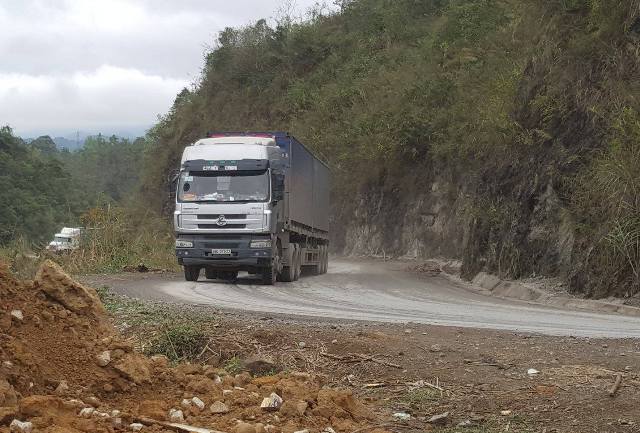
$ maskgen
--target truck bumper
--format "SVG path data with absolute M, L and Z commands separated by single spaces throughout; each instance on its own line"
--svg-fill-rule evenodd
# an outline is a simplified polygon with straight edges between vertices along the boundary
M 250 248 L 251 240 L 266 240 L 271 238 L 263 235 L 239 234 L 235 235 L 231 234 L 208 234 L 206 235 L 178 235 L 179 240 L 189 241 L 193 243 L 193 248 L 176 248 L 176 256 L 180 265 L 191 265 L 204 266 L 219 270 L 248 271 L 269 266 L 273 257 L 272 248 Z M 226 249 L 231 250 L 231 254 L 227 255 L 214 254 L 212 250 L 219 250 Z

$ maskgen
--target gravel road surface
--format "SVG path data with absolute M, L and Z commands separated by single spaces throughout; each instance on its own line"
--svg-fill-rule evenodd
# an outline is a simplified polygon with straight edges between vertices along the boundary
M 89 282 L 106 285 L 118 293 L 150 300 L 197 304 L 208 304 L 219 308 L 330 319 L 347 319 L 394 323 L 411 322 L 439 325 L 508 330 L 552 335 L 620 338 L 627 337 L 640 338 L 640 318 L 570 310 L 487 296 L 466 289 L 464 285 L 443 277 L 428 277 L 407 272 L 402 264 L 363 260 L 333 259 L 327 274 L 319 276 L 305 276 L 293 283 L 279 283 L 275 286 L 262 286 L 248 276 L 240 279 L 234 284 L 203 280 L 196 283 L 184 281 L 181 275 L 169 274 L 137 274 L 102 277 Z

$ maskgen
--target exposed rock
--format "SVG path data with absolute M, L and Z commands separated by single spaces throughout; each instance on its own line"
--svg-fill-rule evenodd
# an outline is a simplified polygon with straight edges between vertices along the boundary
M 447 423 L 448 422 L 449 412 L 444 412 L 444 413 L 433 416 L 426 421 L 431 424 L 443 425 Z
M 88 408 L 84 408 L 80 411 L 79 416 L 83 418 L 90 418 L 93 414 L 95 410 L 93 407 L 86 407 Z
M 141 384 L 150 381 L 150 373 L 147 364 L 147 360 L 141 356 L 139 356 L 132 354 L 128 354 L 112 366 L 117 370 L 121 375 L 137 384 Z
M 269 397 L 264 398 L 261 404 L 261 408 L 266 411 L 277 411 L 281 407 L 283 403 L 283 399 L 279 395 L 275 393 L 271 393 Z
M 224 414 L 229 412 L 229 409 L 227 405 L 222 402 L 218 401 L 215 401 L 210 407 L 210 411 L 215 414 Z
M 191 400 L 194 406 L 196 406 L 199 410 L 203 410 L 205 408 L 205 404 L 201 399 L 196 396 L 194 396 Z
M 16 419 L 15 419 L 11 422 L 10 427 L 10 431 L 13 433 L 31 433 L 33 429 L 33 426 L 31 422 L 23 422 Z
M 50 260 L 46 260 L 40 267 L 33 282 L 34 288 L 43 292 L 50 298 L 58 302 L 68 309 L 76 313 L 81 314 L 92 315 L 97 318 L 106 317 L 106 313 L 95 290 L 84 286 L 72 280 L 62 269 L 59 265 Z
M 54 391 L 56 395 L 66 395 L 69 391 L 69 387 L 66 381 L 62 380 L 58 385 Z
M 169 421 L 175 423 L 180 423 L 184 422 L 184 415 L 182 411 L 182 410 L 175 409 L 171 408 L 169 412 Z
M 96 354 L 96 358 L 97 364 L 101 367 L 106 367 L 111 361 L 111 352 L 107 350 L 102 352 L 97 355 Z
M 401 421 L 407 421 L 411 419 L 411 415 L 407 413 L 403 412 L 397 412 L 392 415 L 394 419 Z
M 135 432 L 139 431 L 143 429 L 144 425 L 139 423 L 133 423 L 129 425 L 129 427 L 130 429 Z
M 434 352 L 435 353 L 443 351 L 441 345 L 437 344 L 434 344 L 430 346 L 430 352 Z
M 22 322 L 25 319 L 21 310 L 12 310 L 10 313 L 11 318 L 16 321 Z

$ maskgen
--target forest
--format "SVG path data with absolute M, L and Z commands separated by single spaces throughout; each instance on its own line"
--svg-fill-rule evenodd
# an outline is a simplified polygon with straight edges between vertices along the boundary
M 90 208 L 115 203 L 126 204 L 135 192 L 139 181 L 140 165 L 145 144 L 144 138 L 132 141 L 115 137 L 93 136 L 87 138 L 82 149 L 74 152 L 58 150 L 50 136 L 42 136 L 28 143 L 16 136 L 8 126 L 0 129 L 0 203 L 4 203 L 0 208 L 0 247 L 22 238 L 37 247 L 48 241 L 63 226 L 81 226 L 81 216 Z

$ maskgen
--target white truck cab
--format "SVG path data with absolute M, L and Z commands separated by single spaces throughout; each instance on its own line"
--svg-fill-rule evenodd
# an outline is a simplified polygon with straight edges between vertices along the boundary
M 59 233 L 55 233 L 54 240 L 49 243 L 47 247 L 47 250 L 58 253 L 71 251 L 75 250 L 79 248 L 79 243 L 82 230 L 81 228 L 73 228 L 64 227 Z

